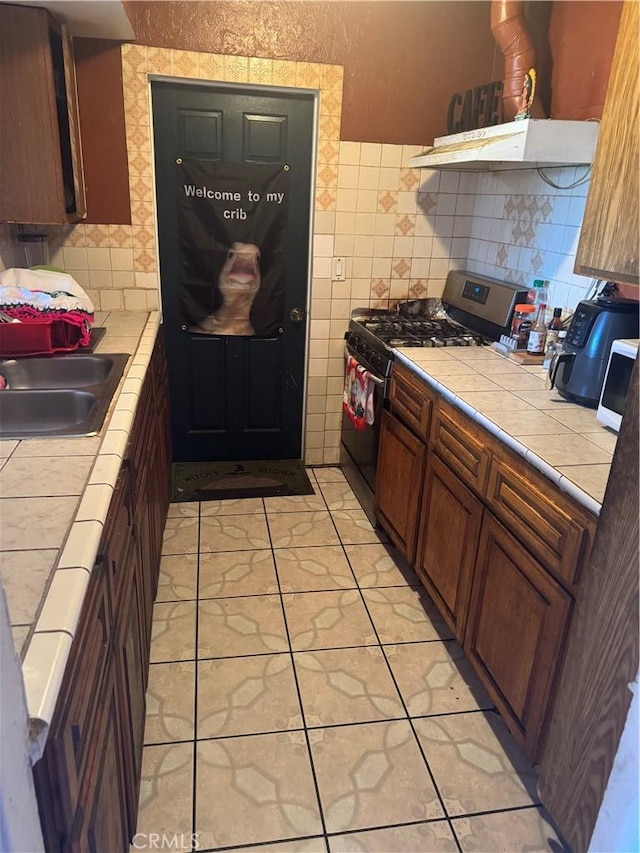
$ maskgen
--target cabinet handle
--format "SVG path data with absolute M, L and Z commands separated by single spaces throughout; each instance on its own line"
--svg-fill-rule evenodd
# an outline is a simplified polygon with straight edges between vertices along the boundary
M 72 744 L 75 756 L 77 754 L 80 743 L 81 737 L 81 733 L 80 726 L 74 723 L 71 727 L 71 732 Z

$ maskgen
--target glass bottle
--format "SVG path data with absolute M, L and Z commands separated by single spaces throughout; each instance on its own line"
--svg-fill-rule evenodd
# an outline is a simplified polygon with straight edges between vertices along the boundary
M 545 351 L 545 342 L 547 333 L 547 329 L 544 320 L 546 308 L 546 304 L 540 303 L 538 307 L 538 312 L 536 320 L 530 330 L 527 345 L 527 352 L 531 354 L 543 354 Z

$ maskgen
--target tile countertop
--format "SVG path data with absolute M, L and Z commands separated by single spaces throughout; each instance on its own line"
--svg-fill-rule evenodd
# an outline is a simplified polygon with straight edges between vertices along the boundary
M 545 390 L 545 372 L 542 368 L 520 365 L 487 347 L 438 349 L 400 348 L 395 350 L 398 358 L 437 390 L 448 400 L 489 431 L 594 514 L 599 515 L 618 435 L 599 424 L 595 411 L 565 400 L 554 391 Z
M 131 355 L 99 435 L 89 437 L 12 440 L 0 441 L 0 574 L 5 590 L 16 651 L 23 656 L 22 668 L 30 723 L 30 750 L 34 762 L 42 753 L 101 535 L 160 323 L 160 313 L 156 312 L 96 312 L 94 324 L 108 329 L 95 351 L 106 353 L 126 352 Z

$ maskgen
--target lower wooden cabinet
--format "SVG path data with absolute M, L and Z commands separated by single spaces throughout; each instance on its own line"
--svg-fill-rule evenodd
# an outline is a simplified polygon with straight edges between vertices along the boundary
M 415 567 L 418 575 L 456 637 L 462 641 L 466 623 L 474 567 L 483 513 L 483 504 L 439 458 L 431 452 L 425 478 L 419 543 Z
M 426 452 L 425 444 L 417 438 L 391 414 L 385 410 L 382 416 L 378 453 L 376 489 L 375 494 L 376 514 L 381 525 L 389 535 L 394 543 L 407 559 L 412 563 L 415 553 L 418 518 Z
M 490 513 L 486 511 L 481 531 L 464 642 L 465 651 L 506 721 L 531 758 L 535 755 L 560 653 L 572 599 L 530 553 Z
M 43 758 L 33 767 L 37 798 L 46 850 L 67 853 L 126 853 L 136 826 L 142 756 L 152 608 L 157 586 L 162 536 L 169 503 L 169 472 L 170 452 L 166 397 L 166 374 L 162 374 L 163 351 L 160 337 L 152 358 L 134 420 L 129 447 L 114 492 L 69 660 Z

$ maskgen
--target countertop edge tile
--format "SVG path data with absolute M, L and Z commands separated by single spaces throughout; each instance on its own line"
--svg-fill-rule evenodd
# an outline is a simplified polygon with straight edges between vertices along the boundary
M 32 765 L 43 756 L 49 728 L 53 718 L 56 704 L 70 652 L 72 637 L 65 630 L 52 633 L 33 635 L 29 644 L 22 666 L 27 706 L 29 715 L 29 748 Z
M 91 571 L 95 562 L 103 529 L 103 521 L 91 520 L 73 521 L 57 567 L 58 569 L 81 568 Z
M 580 487 L 566 476 L 562 474 L 559 482 L 559 486 L 561 490 L 575 499 L 596 515 L 600 515 L 601 505 L 597 500 L 587 493 Z
M 57 569 L 54 574 L 46 596 L 45 602 L 35 627 L 35 635 L 44 632 L 52 632 L 65 631 L 74 637 L 91 575 L 90 571 L 80 568 L 71 569 Z

